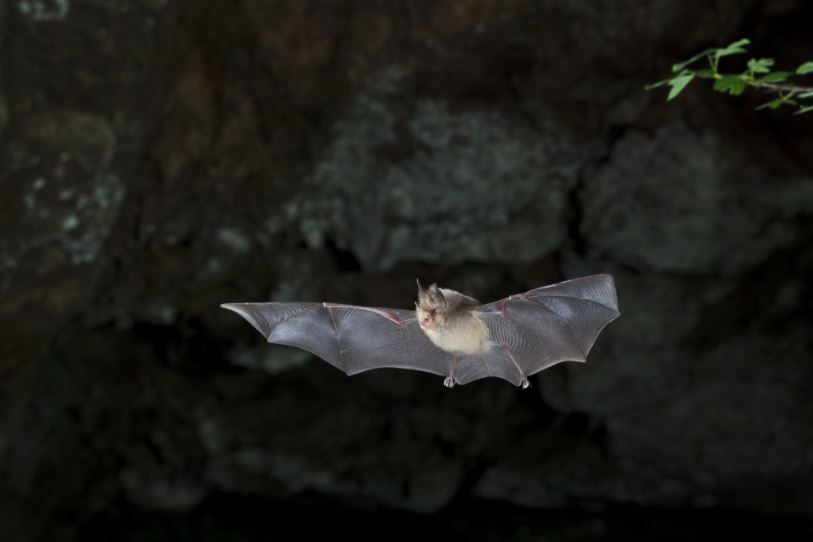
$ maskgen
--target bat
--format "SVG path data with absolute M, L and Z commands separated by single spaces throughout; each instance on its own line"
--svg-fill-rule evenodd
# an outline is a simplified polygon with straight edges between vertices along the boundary
M 303 348 L 350 375 L 378 368 L 399 368 L 423 371 L 443 376 L 445 386 L 462 385 L 486 377 L 501 378 L 525 389 L 529 386 L 529 376 L 562 361 L 584 361 L 602 329 L 620 315 L 613 278 L 605 273 L 575 279 L 537 288 L 484 305 L 475 299 L 453 290 L 431 285 L 424 289 L 418 281 L 418 299 L 413 310 L 381 308 L 324 302 L 225 303 L 220 306 L 238 314 L 254 326 L 269 342 Z

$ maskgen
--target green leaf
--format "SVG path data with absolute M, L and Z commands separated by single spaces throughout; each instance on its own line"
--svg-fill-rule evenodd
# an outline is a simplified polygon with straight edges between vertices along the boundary
M 754 59 L 753 58 L 748 61 L 748 67 L 751 73 L 770 73 L 770 67 L 775 63 L 774 59 L 770 58 L 766 58 Z
M 694 74 L 683 74 L 670 79 L 667 84 L 671 87 L 666 101 L 670 101 L 678 95 L 688 84 L 694 78 Z
M 745 83 L 739 75 L 725 75 L 720 79 L 716 80 L 714 84 L 713 89 L 719 92 L 727 92 L 732 95 L 741 95 L 745 88 Z
M 719 60 L 719 58 L 732 55 L 746 53 L 744 46 L 750 44 L 750 40 L 746 39 L 742 39 L 723 48 L 719 48 L 714 50 L 714 56 L 715 60 Z
M 797 68 L 796 73 L 796 74 L 801 75 L 807 74 L 813 72 L 813 62 L 805 62 Z
M 801 106 L 798 111 L 797 110 L 794 114 L 796 115 L 806 113 L 812 111 L 813 111 L 813 105 L 811 106 Z
M 770 73 L 759 80 L 759 81 L 764 82 L 782 82 L 786 80 L 791 73 L 784 71 L 778 71 Z
M 799 95 L 798 94 L 798 98 L 803 99 L 809 98 L 813 98 L 813 92 L 806 92 Z
M 714 49 L 707 49 L 693 56 L 687 60 L 673 65 L 672 68 L 673 73 L 677 73 L 683 70 L 687 66 L 693 63 L 702 58 L 712 51 Z

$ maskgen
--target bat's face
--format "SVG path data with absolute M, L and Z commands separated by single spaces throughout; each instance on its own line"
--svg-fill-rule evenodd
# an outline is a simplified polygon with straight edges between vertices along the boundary
M 436 284 L 432 284 L 429 288 L 425 289 L 418 282 L 418 300 L 416 303 L 416 315 L 420 326 L 424 329 L 431 329 L 439 327 L 443 325 L 445 320 L 444 311 L 446 307 L 446 301 L 443 294 Z
M 443 326 L 444 322 L 444 315 L 441 309 L 426 310 L 419 306 L 416 310 L 416 315 L 420 326 L 424 329 L 431 329 Z

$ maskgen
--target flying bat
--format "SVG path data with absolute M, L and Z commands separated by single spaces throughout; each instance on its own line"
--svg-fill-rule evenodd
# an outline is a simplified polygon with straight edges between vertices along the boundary
M 432 285 L 425 289 L 418 282 L 418 299 L 413 310 L 368 307 L 336 303 L 278 302 L 256 303 L 226 303 L 220 307 L 236 312 L 254 326 L 269 342 L 299 347 L 314 354 L 350 375 L 378 368 L 399 368 L 423 371 L 443 376 L 445 386 L 450 387 L 487 377 L 499 377 L 525 389 L 529 386 L 529 376 L 562 361 L 584 361 L 602 329 L 619 316 L 616 292 L 612 275 L 600 274 L 570 280 L 534 289 L 483 305 L 475 299 L 453 290 Z

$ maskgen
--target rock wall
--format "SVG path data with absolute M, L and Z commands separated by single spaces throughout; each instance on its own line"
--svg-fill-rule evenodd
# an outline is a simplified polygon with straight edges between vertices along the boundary
M 672 62 L 708 46 L 750 36 L 756 53 L 792 66 L 810 58 L 807 2 L 594 1 L 584 2 L 462 0 L 449 2 L 72 0 L 15 0 L 0 4 L 0 330 L 0 530 L 14 540 L 69 540 L 126 510 L 185 513 L 223 498 L 261 497 L 306 505 L 313 497 L 352 508 L 435 512 L 466 499 L 504 501 L 540 510 L 637 506 L 649 509 L 729 509 L 813 517 L 813 436 L 811 306 L 813 179 L 811 117 L 752 111 L 761 97 L 723 98 L 696 83 L 675 103 L 642 87 L 667 73 Z M 246 324 L 217 307 L 222 301 L 310 299 L 409 307 L 416 275 L 488 300 L 559 279 L 609 271 L 616 277 L 623 316 L 603 333 L 587 365 L 562 364 L 536 376 L 528 392 L 490 380 L 447 391 L 436 377 L 397 371 L 369 372 L 351 379 L 298 350 L 266 346 Z

